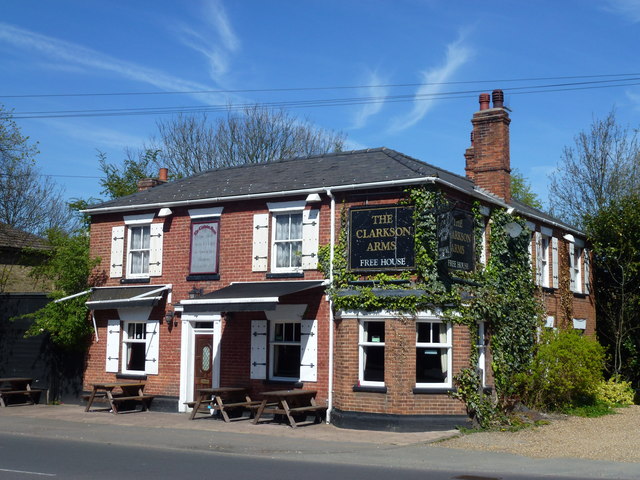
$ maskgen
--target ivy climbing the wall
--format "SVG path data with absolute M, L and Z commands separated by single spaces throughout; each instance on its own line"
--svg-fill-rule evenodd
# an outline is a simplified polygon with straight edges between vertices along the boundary
M 455 391 L 452 396 L 464 402 L 470 415 L 479 426 L 485 427 L 498 422 L 505 422 L 509 412 L 518 398 L 518 392 L 514 390 L 514 377 L 528 368 L 533 355 L 537 330 L 542 314 L 542 309 L 532 277 L 529 255 L 530 233 L 523 220 L 508 214 L 504 209 L 494 208 L 488 219 L 480 214 L 480 204 L 474 204 L 471 211 L 474 215 L 476 269 L 472 272 L 456 272 L 456 279 L 438 262 L 437 213 L 451 207 L 443 193 L 430 186 L 408 188 L 403 203 L 414 206 L 415 269 L 394 274 L 380 273 L 373 275 L 360 275 L 348 270 L 348 242 L 347 207 L 343 204 L 339 236 L 334 247 L 333 282 L 328 292 L 337 310 L 393 311 L 403 315 L 409 315 L 439 307 L 448 321 L 468 326 L 471 340 L 470 366 L 454 377 Z M 484 321 L 490 339 L 495 395 L 489 396 L 483 393 L 480 375 L 477 370 L 478 350 L 478 325 Z M 483 231 L 487 220 L 490 226 L 489 240 L 490 252 L 485 265 L 480 264 Z M 321 268 L 328 275 L 330 246 L 321 247 L 319 254 Z M 379 295 L 381 289 L 396 289 L 405 290 L 402 295 Z M 505 228 L 510 223 L 518 224 L 520 232 L 513 236 L 514 230 Z

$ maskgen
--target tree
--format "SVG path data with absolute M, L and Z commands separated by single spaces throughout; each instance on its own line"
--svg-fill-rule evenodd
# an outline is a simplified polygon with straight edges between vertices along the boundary
M 512 169 L 511 174 L 511 194 L 513 198 L 525 204 L 538 209 L 542 209 L 543 205 L 535 192 L 533 192 L 530 184 L 528 181 L 520 171 L 516 169 Z
M 98 153 L 99 164 L 104 176 L 99 180 L 102 187 L 101 193 L 106 195 L 110 200 L 138 192 L 137 183 L 140 179 L 146 178 L 151 176 L 151 164 L 156 162 L 159 151 L 152 149 L 147 149 L 138 153 L 136 159 L 136 154 L 131 150 L 126 150 L 124 159 L 121 165 L 113 164 L 109 163 L 105 153 L 101 152 Z
M 0 221 L 15 228 L 42 236 L 50 228 L 72 228 L 73 217 L 64 200 L 62 189 L 49 178 L 41 175 L 37 168 L 35 158 L 38 153 L 37 144 L 30 143 L 29 138 L 22 135 L 21 130 L 12 118 L 12 114 L 0 106 Z
M 587 232 L 593 246 L 594 258 L 593 262 L 599 339 L 607 346 L 612 358 L 612 373 L 632 380 L 636 386 L 640 384 L 640 306 L 640 197 L 635 195 L 613 200 L 594 214 L 587 215 L 585 221 Z
M 640 146 L 636 132 L 617 124 L 615 111 L 611 111 L 603 120 L 594 119 L 589 131 L 581 131 L 574 139 L 574 145 L 565 147 L 555 173 L 551 175 L 550 192 L 550 202 L 552 213 L 578 227 L 582 227 L 585 217 L 608 205 L 614 200 L 638 191 L 640 184 L 639 172 L 640 154 Z
M 89 252 L 89 237 L 86 230 L 79 230 L 72 234 L 58 230 L 50 229 L 47 237 L 50 248 L 46 253 L 46 258 L 44 262 L 33 269 L 32 276 L 36 278 L 45 278 L 53 284 L 54 290 L 49 296 L 53 301 L 34 313 L 24 316 L 29 318 L 33 318 L 34 322 L 26 332 L 26 336 L 38 335 L 44 332 L 49 334 L 53 343 L 64 350 L 82 350 L 86 345 L 87 336 L 91 330 L 87 321 L 86 296 L 78 297 L 60 302 L 54 301 L 68 296 L 88 290 L 90 276 L 93 268 L 97 263 L 96 259 L 90 259 Z
M 337 133 L 316 127 L 306 120 L 301 120 L 291 115 L 284 110 L 275 110 L 256 105 L 243 108 L 239 113 L 229 109 L 227 116 L 211 123 L 206 115 L 195 116 L 179 115 L 168 120 L 158 122 L 159 139 L 152 141 L 152 147 L 146 151 L 159 151 L 152 161 L 159 167 L 167 167 L 172 177 L 188 176 L 199 172 L 215 168 L 233 166 L 251 163 L 265 163 L 280 159 L 339 151 L 344 148 L 345 136 L 341 133 Z

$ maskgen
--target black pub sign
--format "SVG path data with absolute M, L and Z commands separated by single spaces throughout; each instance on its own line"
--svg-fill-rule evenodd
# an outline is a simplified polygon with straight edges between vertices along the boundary
M 475 252 L 474 243 L 474 224 L 472 214 L 461 210 L 455 209 L 450 211 L 440 213 L 437 217 L 438 245 L 438 260 L 446 262 L 446 266 L 451 270 L 468 271 L 474 271 L 474 256 Z
M 388 205 L 371 207 L 354 207 L 349 210 L 349 269 L 356 271 L 377 271 L 410 269 L 415 267 L 414 254 L 414 230 L 413 207 L 407 206 Z

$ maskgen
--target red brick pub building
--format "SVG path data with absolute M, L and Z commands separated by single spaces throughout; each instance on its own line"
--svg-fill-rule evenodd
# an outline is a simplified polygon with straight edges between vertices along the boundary
M 480 110 L 473 115 L 472 146 L 466 150 L 466 178 L 386 148 L 353 151 L 212 170 L 169 183 L 163 168 L 158 179 L 141 180 L 138 193 L 88 208 L 91 219 L 91 255 L 102 260 L 95 273 L 96 284 L 87 302 L 96 331 L 87 358 L 84 384 L 139 378 L 146 382 L 145 392 L 156 395 L 154 408 L 186 412 L 198 387 L 245 386 L 257 400 L 263 391 L 297 388 L 316 390 L 318 402 L 328 405 L 327 418 L 338 426 L 402 431 L 449 428 L 464 421 L 464 405 L 449 397 L 453 375 L 468 365 L 471 345 L 467 328 L 446 323 L 437 307 L 410 316 L 388 311 L 342 311 L 335 309 L 325 291 L 329 281 L 318 267 L 318 247 L 339 242 L 342 210 L 349 211 L 351 230 L 360 222 L 363 233 L 352 237 L 352 251 L 360 239 L 369 247 L 351 253 L 351 268 L 373 272 L 411 264 L 404 258 L 374 254 L 397 248 L 388 239 L 379 243 L 365 242 L 372 228 L 383 236 L 402 235 L 411 225 L 402 223 L 400 204 L 407 187 L 429 185 L 468 209 L 476 201 L 487 216 L 494 209 L 506 209 L 526 219 L 531 233 L 532 274 L 544 297 L 548 327 L 569 324 L 592 335 L 595 328 L 594 304 L 590 292 L 589 253 L 582 233 L 560 221 L 510 198 L 509 114 L 502 104 L 502 91 L 480 95 Z M 487 388 L 491 388 L 490 345 L 479 357 Z M 564 282 L 572 290 L 569 314 L 558 293 Z M 491 255 L 491 245 L 484 245 L 482 255 Z

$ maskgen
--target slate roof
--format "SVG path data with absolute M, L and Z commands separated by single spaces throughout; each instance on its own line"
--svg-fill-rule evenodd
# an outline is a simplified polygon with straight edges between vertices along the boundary
M 87 211 L 104 208 L 149 205 L 158 205 L 176 202 L 186 202 L 200 199 L 232 197 L 246 195 L 317 189 L 395 180 L 404 180 L 422 177 L 440 177 L 461 187 L 469 192 L 473 191 L 473 183 L 463 177 L 405 155 L 394 150 L 381 148 L 334 153 L 272 162 L 209 170 L 190 177 L 160 185 L 145 191 L 92 206 Z
M 15 228 L 0 221 L 0 248 L 12 248 L 21 249 L 27 247 L 39 249 L 48 249 L 48 245 L 44 239 L 35 235 Z
M 272 193 L 274 197 L 286 193 L 346 187 L 362 188 L 371 183 L 396 181 L 400 182 L 428 177 L 435 178 L 477 198 L 481 198 L 493 204 L 505 205 L 501 199 L 477 187 L 469 179 L 385 147 L 371 149 L 357 150 L 281 160 L 269 163 L 247 165 L 209 170 L 186 178 L 162 184 L 147 190 L 92 206 L 85 211 L 91 215 L 109 211 L 123 211 L 147 208 L 204 202 L 208 199 L 219 202 L 234 198 L 254 195 L 267 196 Z M 578 233 L 576 229 L 540 211 L 514 200 L 511 204 L 519 212 L 563 227 Z

